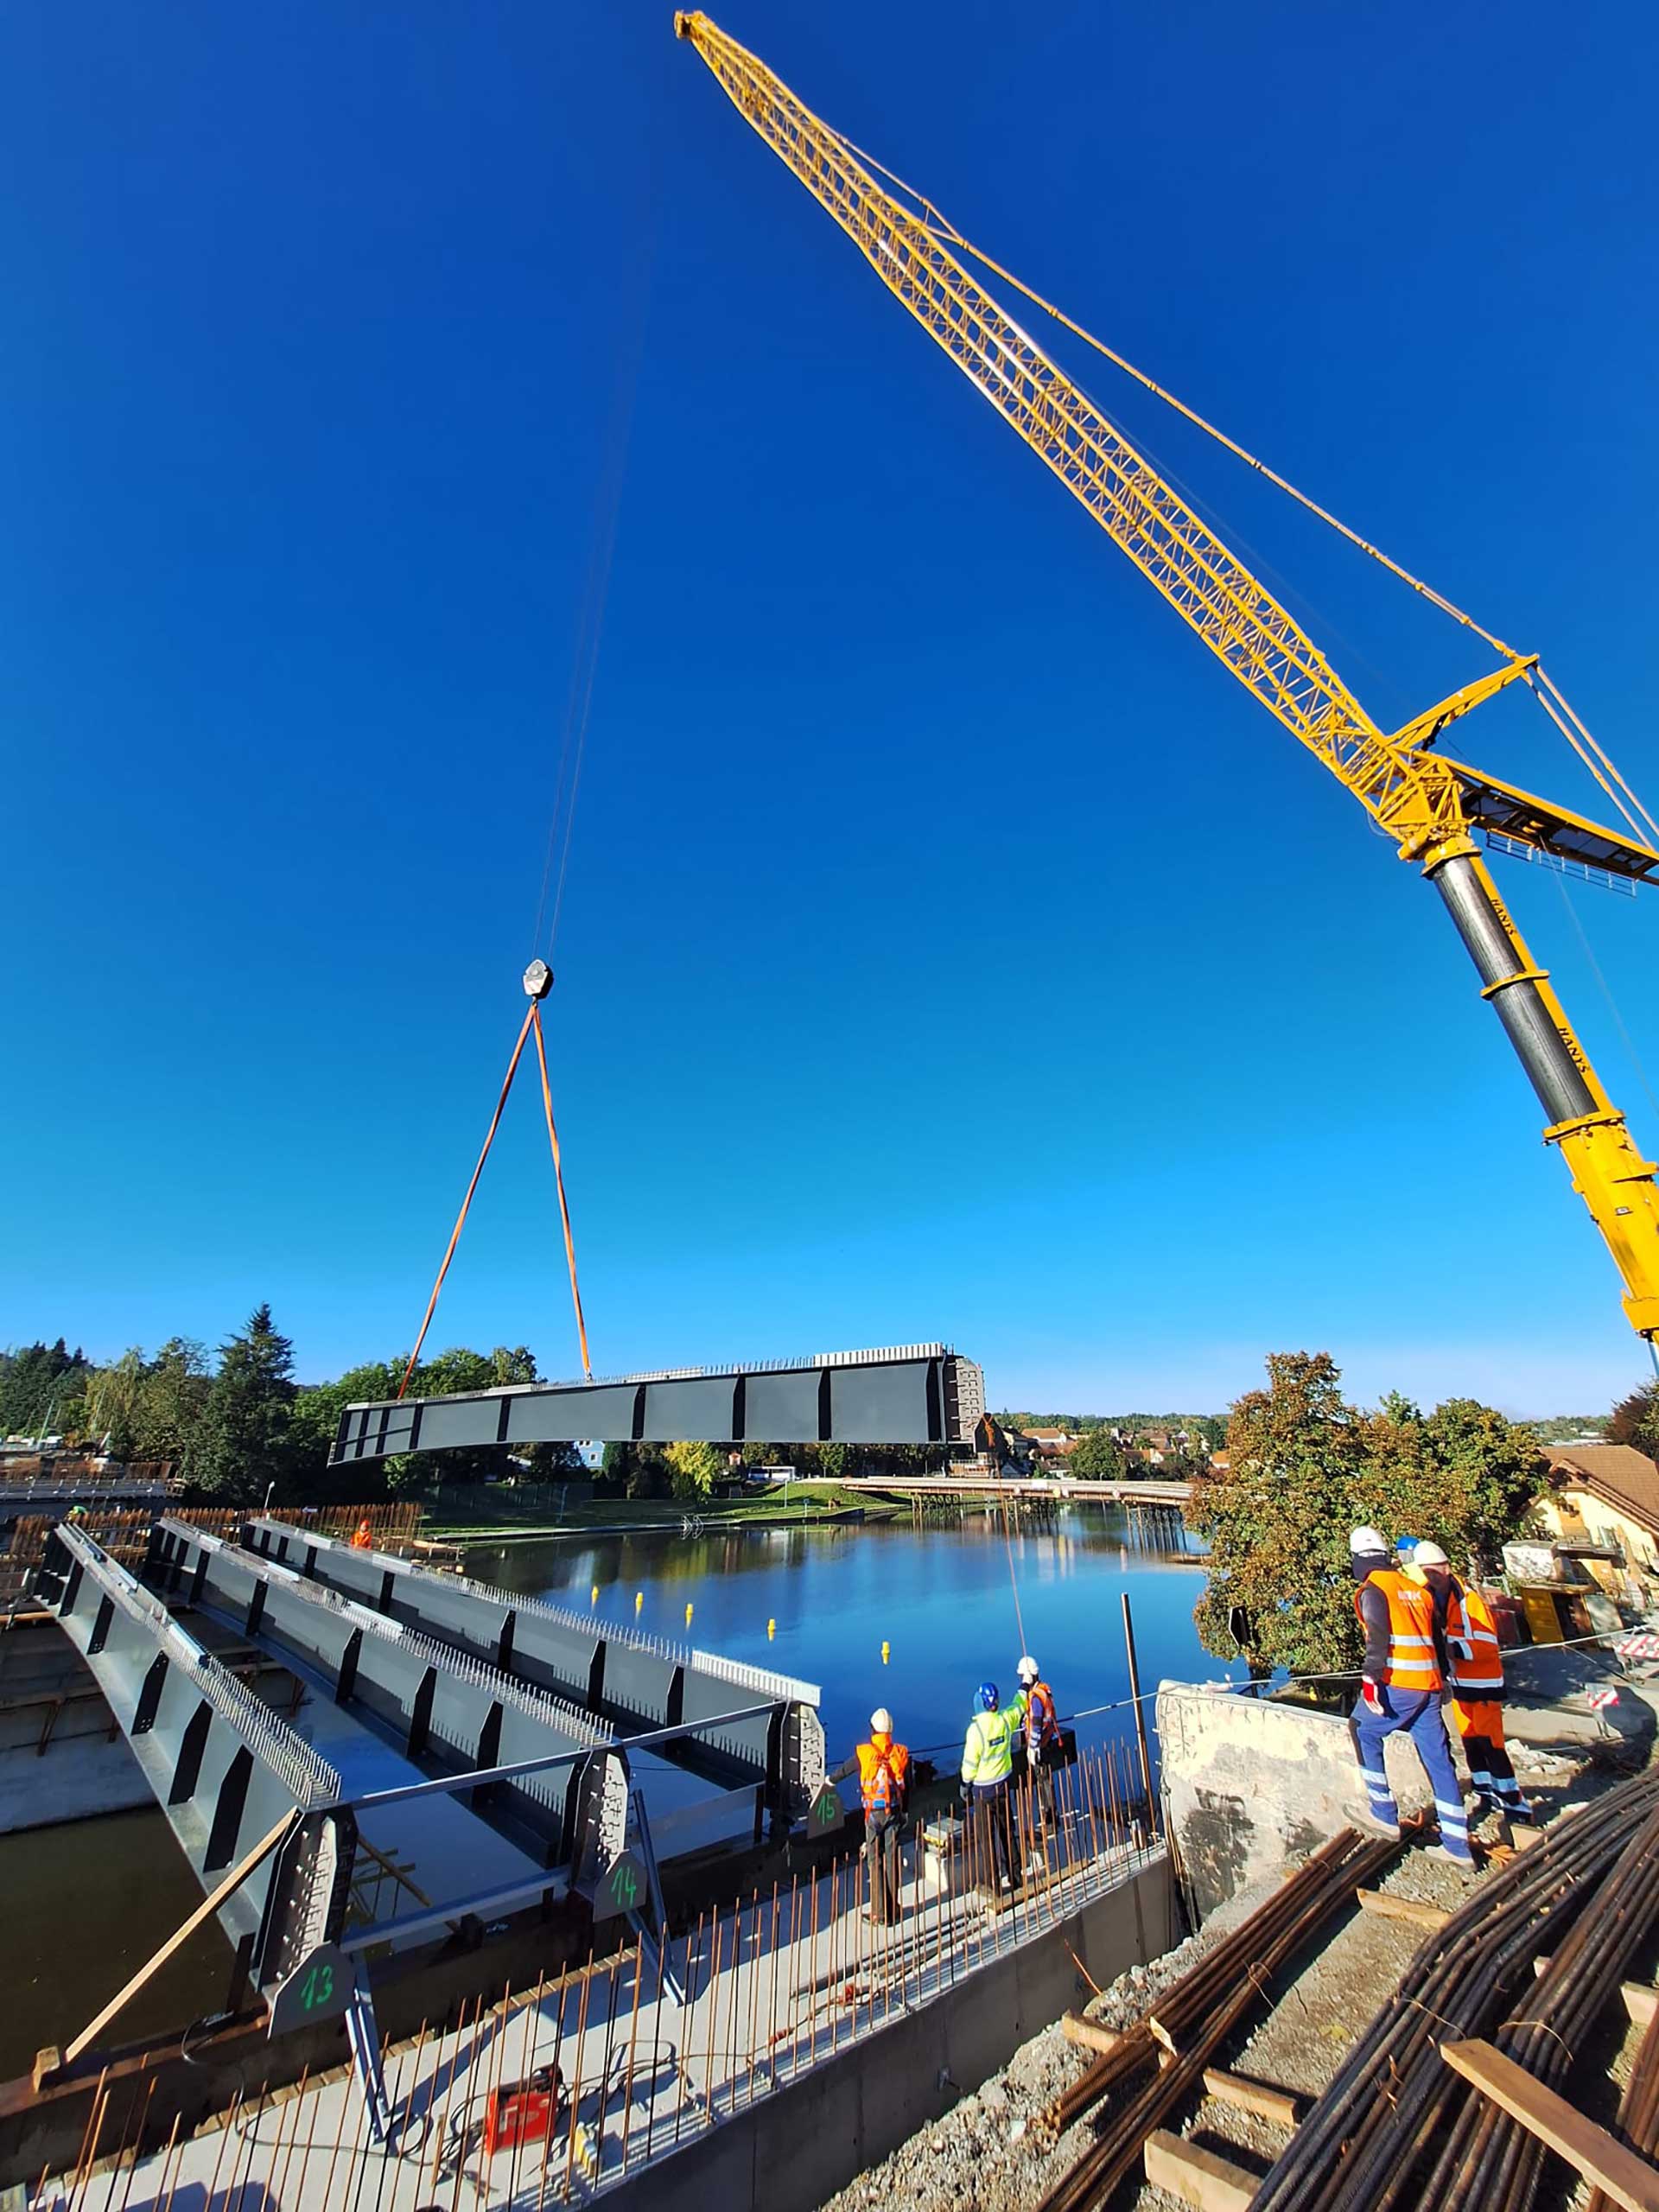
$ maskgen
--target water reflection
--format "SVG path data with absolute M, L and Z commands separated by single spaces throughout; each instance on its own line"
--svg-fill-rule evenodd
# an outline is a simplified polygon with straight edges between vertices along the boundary
M 960 1743 L 977 1683 L 988 1677 L 1010 1694 L 1021 1648 L 1032 1649 L 1052 1683 L 1064 1712 L 1108 1703 L 1127 1693 L 1119 1593 L 1127 1588 L 1134 1608 L 1143 1689 L 1165 1675 L 1204 1679 L 1223 1671 L 1198 1644 L 1191 1614 L 1201 1591 L 1201 1550 L 1171 1515 L 1113 1508 L 1065 1506 L 1044 1525 L 1023 1524 L 1006 1538 L 1000 1514 L 797 1528 L 709 1529 L 690 1537 L 665 1530 L 473 1549 L 467 1571 L 510 1590 L 543 1595 L 613 1624 L 683 1639 L 685 1604 L 694 1606 L 690 1638 L 696 1645 L 802 1676 L 822 1686 L 824 1725 L 837 1755 L 862 1730 L 875 1703 L 891 1706 L 899 1731 L 914 1746 Z M 1085 1726 L 1084 1736 L 1122 1732 L 1122 1714 Z

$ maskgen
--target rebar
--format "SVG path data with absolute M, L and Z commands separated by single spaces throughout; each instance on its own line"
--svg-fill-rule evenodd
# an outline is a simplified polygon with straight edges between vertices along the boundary
M 1439 2057 L 1440 2042 L 1488 2035 L 1532 1977 L 1532 1959 L 1541 1948 L 1554 1949 L 1610 1869 L 1659 1804 L 1659 1775 L 1643 1775 L 1550 1829 L 1538 1844 L 1491 1878 L 1418 1948 L 1393 1995 L 1378 2013 L 1262 2184 L 1253 2212 L 1387 2212 L 1389 2207 L 1423 2201 L 1418 2168 L 1427 2147 L 1443 2148 L 1447 2115 L 1466 2098 L 1465 2086 Z

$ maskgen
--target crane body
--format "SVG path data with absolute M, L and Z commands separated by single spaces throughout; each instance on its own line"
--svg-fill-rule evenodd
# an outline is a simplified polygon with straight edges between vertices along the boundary
M 1502 649 L 1503 663 L 1390 734 L 1375 721 L 1300 626 L 963 264 L 926 202 L 914 209 L 885 187 L 849 142 L 801 103 L 766 66 L 699 12 L 674 18 L 741 114 L 860 250 L 882 283 L 1254 696 L 1337 778 L 1439 892 L 1548 1118 L 1543 1140 L 1560 1151 L 1623 1279 L 1626 1317 L 1649 1340 L 1659 1335 L 1659 1196 L 1654 1164 L 1643 1158 L 1496 887 L 1473 832 L 1633 882 L 1659 880 L 1659 850 L 1439 753 L 1441 731 L 1516 680 L 1539 687 L 1537 658 Z

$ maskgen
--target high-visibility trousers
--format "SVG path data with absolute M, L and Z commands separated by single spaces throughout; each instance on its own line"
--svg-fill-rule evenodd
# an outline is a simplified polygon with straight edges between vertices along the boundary
M 1372 1815 L 1382 1825 L 1398 1829 L 1400 1815 L 1384 1767 L 1383 1745 L 1388 1736 L 1403 1731 L 1416 1749 L 1433 1792 L 1442 1844 L 1452 1856 L 1473 1865 L 1465 1808 L 1452 1760 L 1438 1691 L 1405 1691 L 1387 1684 L 1376 1691 L 1382 1711 L 1374 1713 L 1361 1697 L 1351 1717 L 1357 1751 Z
M 1453 1694 L 1446 1700 L 1460 1737 L 1474 1787 L 1484 1798 L 1502 1809 L 1526 1814 L 1530 1810 L 1520 1788 L 1505 1744 L 1500 1700 L 1488 1698 L 1462 1698 Z

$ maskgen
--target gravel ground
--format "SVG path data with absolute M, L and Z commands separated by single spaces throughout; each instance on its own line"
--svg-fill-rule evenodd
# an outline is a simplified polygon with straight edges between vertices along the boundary
M 1086 2118 L 1045 2155 L 1037 2151 L 1030 2125 L 1050 2100 L 1082 2074 L 1091 2056 L 1065 2042 L 1057 2023 L 1023 2044 L 1003 2069 L 829 2202 L 823 2212 L 1033 2212 L 1091 2140 L 1091 2119 Z M 1219 2063 L 1310 2099 L 1320 2092 L 1395 1984 L 1423 1933 L 1404 1923 L 1357 1911 L 1344 1919 L 1276 1994 L 1274 2007 L 1242 2044 L 1221 2054 Z M 1225 1932 L 1271 1891 L 1271 1884 L 1230 1901 L 1199 1933 L 1147 1967 L 1133 1968 L 1087 2005 L 1087 2016 L 1110 2028 L 1127 2029 Z M 1208 2098 L 1176 2121 L 1178 2129 L 1255 2172 L 1264 2173 L 1287 2140 L 1284 2130 Z M 1609 1786 L 1620 1776 L 1582 1758 L 1546 1755 L 1516 1745 L 1516 1764 L 1529 1791 L 1546 1817 Z M 1479 1878 L 1414 1849 L 1396 1864 L 1380 1886 L 1418 1901 L 1456 1909 Z M 1178 2201 L 1147 2184 L 1122 2193 L 1112 2212 L 1169 2212 Z

